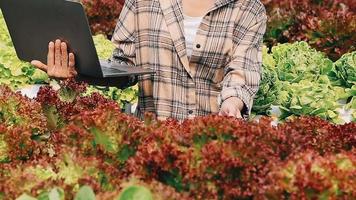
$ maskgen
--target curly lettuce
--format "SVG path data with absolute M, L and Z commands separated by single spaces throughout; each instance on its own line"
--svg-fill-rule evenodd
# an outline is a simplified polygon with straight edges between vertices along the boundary
M 325 75 L 324 77 L 317 82 L 313 82 L 309 80 L 303 80 L 298 83 L 286 83 L 283 89 L 288 92 L 287 102 L 280 104 L 283 112 L 281 118 L 285 118 L 293 115 L 300 116 L 305 115 L 309 115 L 318 116 L 324 119 L 327 119 L 336 123 L 342 123 L 342 122 L 338 114 L 337 110 L 343 106 L 337 102 L 345 96 L 345 89 L 331 86 L 329 81 Z
M 116 101 L 120 106 L 122 109 L 126 103 L 130 103 L 132 104 L 137 103 L 138 99 L 138 85 L 137 85 L 123 89 L 120 89 L 116 87 L 110 87 L 94 86 L 92 85 L 88 87 L 86 92 L 85 95 L 89 95 L 96 92 L 104 96 L 109 99 Z
M 292 44 L 288 43 L 286 44 L 282 44 L 272 47 L 272 55 L 276 62 L 276 68 L 279 80 L 297 83 L 302 80 L 309 80 L 314 81 L 318 79 L 322 75 L 327 75 L 331 71 L 333 66 L 333 62 L 324 55 L 324 54 L 313 49 L 305 42 L 297 42 Z
M 0 163 L 3 162 L 7 161 L 8 157 L 8 146 L 6 142 L 5 141 L 4 135 L 0 132 Z
M 93 36 L 93 39 L 96 49 L 99 59 L 106 59 L 110 58 L 115 48 L 115 46 L 111 41 L 107 39 L 105 35 L 101 34 Z
M 332 71 L 330 73 L 330 78 L 333 82 L 334 85 L 338 85 L 350 88 L 356 84 L 356 51 L 353 52 L 345 54 L 338 60 L 334 63 L 334 67 Z
M 348 88 L 352 83 L 355 76 L 353 71 L 354 67 L 354 60 L 356 57 L 354 53 L 347 54 L 334 64 L 321 53 L 313 49 L 305 42 L 297 42 L 293 44 L 281 44 L 272 48 L 271 53 L 268 53 L 267 48 L 264 47 L 262 51 L 263 58 L 262 71 L 262 79 L 260 83 L 259 91 L 257 92 L 252 110 L 254 114 L 263 115 L 274 115 L 272 107 L 279 106 L 283 113 L 278 115 L 281 120 L 294 116 L 308 115 L 317 116 L 331 121 L 335 123 L 344 123 L 339 111 L 343 109 L 343 105 L 341 101 L 347 102 L 346 109 L 353 109 L 355 100 L 355 87 Z M 336 77 L 335 70 L 343 68 L 348 70 L 339 70 Z M 335 84 L 336 80 L 343 81 L 342 84 Z M 334 78 L 331 76 L 334 72 Z

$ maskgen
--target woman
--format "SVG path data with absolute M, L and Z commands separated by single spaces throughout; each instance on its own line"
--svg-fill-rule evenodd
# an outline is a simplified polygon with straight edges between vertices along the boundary
M 261 76 L 260 71 L 262 58 L 261 45 L 266 26 L 266 16 L 264 6 L 257 0 L 126 0 L 115 31 L 112 40 L 117 47 L 113 54 L 112 60 L 146 68 L 153 68 L 157 74 L 139 76 L 139 83 L 140 89 L 138 113 L 141 118 L 144 112 L 153 112 L 160 120 L 171 117 L 180 120 L 208 114 L 218 114 L 226 116 L 247 117 L 250 113 L 254 95 L 256 94 Z M 68 55 L 66 44 L 58 40 L 49 44 L 48 61 L 47 65 L 37 61 L 32 62 L 35 66 L 46 71 L 51 76 L 61 78 L 68 78 L 76 75 L 74 68 L 75 63 L 73 53 Z

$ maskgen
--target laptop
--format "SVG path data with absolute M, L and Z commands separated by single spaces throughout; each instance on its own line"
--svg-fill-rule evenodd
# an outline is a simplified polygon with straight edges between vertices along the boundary
M 134 67 L 103 60 L 99 60 L 94 44 L 86 15 L 82 4 L 78 2 L 62 0 L 0 0 L 0 6 L 17 54 L 18 58 L 25 61 L 39 60 L 44 63 L 47 63 L 48 43 L 57 39 L 60 39 L 68 44 L 69 51 L 75 54 L 76 62 L 76 69 L 79 74 L 84 76 L 100 78 L 113 77 L 118 77 L 148 74 L 155 73 L 150 69 L 145 69 L 138 67 Z

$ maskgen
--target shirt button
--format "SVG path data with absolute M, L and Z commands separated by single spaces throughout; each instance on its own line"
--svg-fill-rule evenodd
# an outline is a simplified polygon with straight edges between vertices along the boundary
M 197 48 L 199 49 L 201 46 L 200 44 L 197 44 L 196 47 Z
M 193 114 L 195 112 L 193 110 L 189 110 L 188 113 L 189 114 Z

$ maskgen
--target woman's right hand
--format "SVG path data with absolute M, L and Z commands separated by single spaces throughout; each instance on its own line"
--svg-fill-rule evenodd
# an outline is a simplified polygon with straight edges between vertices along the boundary
M 75 58 L 73 53 L 68 53 L 68 51 L 67 44 L 58 39 L 54 42 L 50 42 L 48 46 L 47 64 L 42 63 L 41 61 L 35 60 L 32 61 L 31 64 L 40 69 L 46 72 L 50 77 L 57 78 L 70 78 L 74 77 L 78 74 L 77 73 L 75 69 Z

